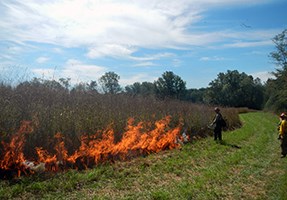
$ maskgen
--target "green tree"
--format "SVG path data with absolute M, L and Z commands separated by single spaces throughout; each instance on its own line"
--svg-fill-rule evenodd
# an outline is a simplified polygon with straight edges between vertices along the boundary
M 141 83 L 137 82 L 136 82 L 131 85 L 126 86 L 125 89 L 126 93 L 133 95 L 139 95 L 141 92 Z
M 67 89 L 69 89 L 70 85 L 71 78 L 60 78 L 59 81 L 63 86 L 64 87 Z
M 149 82 L 145 82 L 141 83 L 137 82 L 132 85 L 129 85 L 125 87 L 126 93 L 133 95 L 138 95 L 147 96 L 154 95 L 155 93 L 155 85 L 153 83 Z
M 155 93 L 155 87 L 154 83 L 148 82 L 142 82 L 141 87 L 141 93 L 143 96 L 147 96 L 154 95 Z
M 78 83 L 73 87 L 74 88 L 70 91 L 73 93 L 74 92 L 78 92 L 82 93 L 87 92 L 88 88 L 88 85 L 86 83 L 82 82 Z
M 275 36 L 272 40 L 275 45 L 275 47 L 276 51 L 271 52 L 270 55 L 273 59 L 274 60 L 276 65 L 282 68 L 283 69 L 277 69 L 277 73 L 276 71 L 274 74 L 277 78 L 282 75 L 283 75 L 282 73 L 287 70 L 287 30 L 286 28 L 283 32 Z
M 172 98 L 181 99 L 185 96 L 186 92 L 186 83 L 177 75 L 170 71 L 167 71 L 163 73 L 162 77 L 158 78 L 158 80 L 154 82 L 155 86 L 156 94 L 161 98 Z
M 263 97 L 263 87 L 261 83 L 260 79 L 253 79 L 253 77 L 244 73 L 240 73 L 236 70 L 232 71 L 228 70 L 227 73 L 219 73 L 217 78 L 209 84 L 210 86 L 207 91 L 205 97 L 205 101 L 210 104 L 214 104 L 227 106 L 234 107 L 247 107 L 256 109 L 260 109 L 262 106 L 264 98 Z
M 286 28 L 283 32 L 275 36 L 272 41 L 274 42 L 275 46 L 275 51 L 271 52 L 270 56 L 279 68 L 274 72 L 273 73 L 275 77 L 275 79 L 269 79 L 266 84 L 266 95 L 267 101 L 265 107 L 267 109 L 275 111 L 286 111 L 287 109 L 287 54 L 287 30 Z
M 88 89 L 88 90 L 93 92 L 97 92 L 97 86 L 98 86 L 96 81 L 91 81 L 88 85 L 87 83 Z
M 75 84 L 75 85 L 71 91 L 72 92 L 79 92 L 83 93 L 87 92 L 94 93 L 98 93 L 97 88 L 97 83 L 96 81 L 92 81 L 89 83 L 81 82 L 77 84 Z
M 204 96 L 206 92 L 207 89 L 205 88 L 202 88 L 198 89 L 188 89 L 187 92 L 185 99 L 185 100 L 190 101 L 194 103 L 204 103 Z
M 101 85 L 104 92 L 105 93 L 115 94 L 120 92 L 121 90 L 121 86 L 120 88 L 119 82 L 120 76 L 118 75 L 114 72 L 106 72 L 99 80 L 100 85 Z

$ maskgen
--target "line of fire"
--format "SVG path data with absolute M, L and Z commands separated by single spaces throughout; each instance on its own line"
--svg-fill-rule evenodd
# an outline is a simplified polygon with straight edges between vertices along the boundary
M 132 158 L 171 149 L 180 148 L 186 138 L 181 134 L 182 128 L 182 123 L 173 128 L 170 127 L 171 116 L 167 116 L 151 125 L 148 123 L 140 122 L 135 124 L 134 119 L 130 118 L 127 123 L 127 126 L 119 142 L 115 142 L 115 135 L 114 130 L 110 127 L 91 135 L 83 134 L 80 138 L 80 145 L 70 153 L 65 146 L 64 135 L 60 133 L 56 133 L 53 139 L 54 143 L 53 149 L 47 150 L 40 146 L 34 147 L 34 156 L 25 156 L 24 151 L 27 135 L 33 134 L 33 126 L 31 121 L 22 121 L 19 130 L 10 138 L 9 142 L 2 142 L 3 149 L 1 149 L 2 154 L 0 161 L 0 179 L 10 179 L 26 175 L 45 172 L 56 172 L 65 171 L 71 169 L 82 170 L 94 167 L 102 163 L 113 162 L 117 160 L 122 161 L 128 160 Z

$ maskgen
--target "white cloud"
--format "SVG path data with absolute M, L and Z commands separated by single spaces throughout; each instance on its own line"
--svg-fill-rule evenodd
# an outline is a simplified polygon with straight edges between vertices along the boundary
M 10 60 L 14 57 L 13 56 L 6 54 L 1 54 L 0 56 L 0 60 L 4 60 L 2 61 L 7 60 L 5 61 Z
M 158 60 L 162 58 L 170 58 L 175 56 L 175 54 L 166 52 L 167 53 L 159 53 L 152 55 L 148 55 L 140 57 L 132 56 L 129 57 L 129 59 L 137 61 L 147 61 Z
M 105 44 L 127 45 L 134 46 L 165 46 L 182 44 L 181 37 L 186 35 L 184 29 L 187 24 L 198 18 L 198 13 L 194 12 L 188 12 L 193 14 L 183 14 L 188 5 L 171 2 L 153 1 L 149 3 L 142 1 L 127 2 L 125 1 L 99 1 L 77 0 L 68 0 L 43 2 L 32 0 L 28 0 L 24 3 L 16 0 L 12 2 L 7 1 L 2 3 L 5 9 L 1 16 L 0 28 L 5 27 L 5 31 L 2 32 L 1 37 L 8 39 L 22 41 L 32 41 L 59 44 L 67 47 L 83 45 L 90 46 L 101 46 Z M 164 9 L 171 6 L 168 10 Z
M 7 52 L 9 52 L 11 54 L 17 54 L 23 52 L 23 48 L 22 47 L 13 45 L 13 46 L 8 47 Z
M 126 58 L 137 62 L 139 63 L 133 65 L 133 66 L 140 67 L 144 67 L 157 66 L 159 65 L 151 61 L 154 61 L 159 60 L 163 58 L 171 58 L 176 57 L 176 54 L 167 52 L 163 53 L 157 53 L 153 55 L 145 55 L 140 57 L 138 56 L 130 56 Z M 173 62 L 174 65 L 179 64 L 178 60 L 175 59 L 173 59 Z M 175 62 L 174 62 L 175 60 L 177 61 Z
M 33 69 L 32 71 L 35 75 L 50 79 L 69 78 L 71 78 L 71 83 L 74 84 L 80 82 L 88 82 L 92 80 L 96 80 L 102 76 L 107 69 L 106 67 L 94 65 L 85 64 L 78 60 L 73 59 L 69 59 L 66 63 L 63 68 L 59 69 L 51 69 L 41 68 Z
M 33 73 L 38 77 L 44 78 L 47 79 L 55 79 L 56 70 L 55 69 L 39 68 L 35 68 L 37 69 L 32 69 L 32 73 Z
M 158 65 L 152 62 L 141 62 L 136 64 L 133 66 L 140 67 L 146 67 L 154 66 Z
M 53 52 L 58 54 L 62 54 L 64 51 L 60 48 L 53 48 Z
M 33 69 L 32 71 L 36 77 L 40 77 L 46 79 L 52 79 L 57 80 L 60 78 L 71 78 L 71 84 L 76 84 L 80 82 L 91 82 L 89 81 L 94 80 L 98 81 L 99 78 L 107 71 L 107 67 L 100 66 L 94 65 L 89 65 L 81 62 L 81 61 L 73 59 L 69 59 L 66 63 L 62 69 L 53 69 L 41 68 Z M 143 82 L 145 81 L 152 82 L 158 78 L 155 74 L 142 73 L 138 73 L 134 75 L 128 75 L 126 74 L 120 75 L 121 79 L 120 77 L 119 83 L 123 86 L 130 85 L 136 82 Z
M 219 61 L 226 60 L 224 57 L 214 56 L 210 57 L 202 57 L 201 56 L 200 61 Z
M 92 1 L 88 0 L 56 0 L 48 1 L 28 0 L 24 1 L 18 0 L 2 0 L 0 3 L 0 40 L 7 40 L 19 43 L 26 43 L 31 42 L 57 45 L 58 48 L 53 48 L 54 52 L 59 53 L 64 51 L 60 48 L 71 47 L 79 47 L 87 51 L 86 56 L 92 59 L 108 56 L 115 58 L 121 58 L 134 60 L 140 62 L 154 60 L 162 58 L 162 57 L 153 58 L 153 56 L 140 57 L 133 55 L 142 48 L 151 49 L 171 48 L 172 49 L 187 49 L 193 46 L 204 46 L 206 47 L 218 42 L 228 41 L 229 43 L 222 46 L 228 48 L 270 45 L 272 41 L 266 40 L 273 37 L 279 31 L 263 31 L 265 30 L 233 32 L 227 30 L 219 31 L 201 32 L 191 27 L 204 18 L 203 13 L 212 7 L 221 6 L 235 6 L 250 5 L 250 0 L 176 0 L 147 0 L 138 0 L 134 1 L 116 0 L 103 1 L 97 0 Z M 252 4 L 267 2 L 271 0 L 254 0 Z
M 276 77 L 270 72 L 266 71 L 259 71 L 261 72 L 257 72 L 250 74 L 255 78 L 260 78 L 263 83 L 267 81 L 268 79 L 272 79 Z
M 40 57 L 36 59 L 36 62 L 41 64 L 46 62 L 50 59 L 47 57 Z
M 225 44 L 224 47 L 229 47 L 240 48 L 251 47 L 264 46 L 268 46 L 273 45 L 273 43 L 271 39 L 270 40 L 264 41 L 258 41 L 242 42 L 244 41 L 235 42 L 231 44 Z
M 136 74 L 137 75 L 126 77 L 128 76 L 123 75 L 119 81 L 120 85 L 124 86 L 129 85 L 131 85 L 135 83 L 136 82 L 152 82 L 156 80 L 157 80 L 158 77 L 155 76 L 155 74 L 151 74 L 153 75 L 146 73 L 140 73 Z
M 242 0 L 231 1 L 223 0 L 180 0 L 176 1 L 170 0 L 149 0 L 148 4 L 146 0 L 128 1 L 120 0 L 100 1 L 78 0 L 60 0 L 46 1 L 26 0 L 25 2 L 18 0 L 11 1 L 7 0 L 3 0 L 0 5 L 2 7 L 0 17 L 1 39 L 19 42 L 25 42 L 30 41 L 42 43 L 56 44 L 65 47 L 76 47 L 83 46 L 89 49 L 87 56 L 94 58 L 109 55 L 118 57 L 130 55 L 140 47 L 149 48 L 161 48 L 165 47 L 174 48 L 180 48 L 191 45 L 203 45 L 223 39 L 223 35 L 218 33 L 193 33 L 188 30 L 188 26 L 193 24 L 202 19 L 202 12 L 212 6 L 234 5 L 248 3 L 249 1 L 242 2 Z M 263 2 L 258 0 L 255 2 Z
M 135 49 L 131 47 L 126 47 L 122 45 L 112 44 L 103 44 L 105 45 L 90 48 L 90 49 L 87 55 L 90 58 L 94 58 L 103 57 L 109 55 L 109 56 L 117 58 L 118 57 L 129 57 L 134 51 L 135 53 Z

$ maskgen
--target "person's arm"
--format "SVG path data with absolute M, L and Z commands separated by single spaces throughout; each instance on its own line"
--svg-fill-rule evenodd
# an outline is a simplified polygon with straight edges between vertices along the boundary
M 212 127 L 215 123 L 216 124 L 218 114 L 217 116 L 217 113 L 214 117 L 213 121 L 212 121 L 211 125 Z

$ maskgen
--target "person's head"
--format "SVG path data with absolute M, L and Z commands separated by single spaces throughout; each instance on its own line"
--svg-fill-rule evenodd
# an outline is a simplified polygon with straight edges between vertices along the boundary
M 284 112 L 282 113 L 281 113 L 280 117 L 282 120 L 287 118 L 287 116 Z
M 214 110 L 217 114 L 218 113 L 220 112 L 220 109 L 217 107 L 215 107 Z

